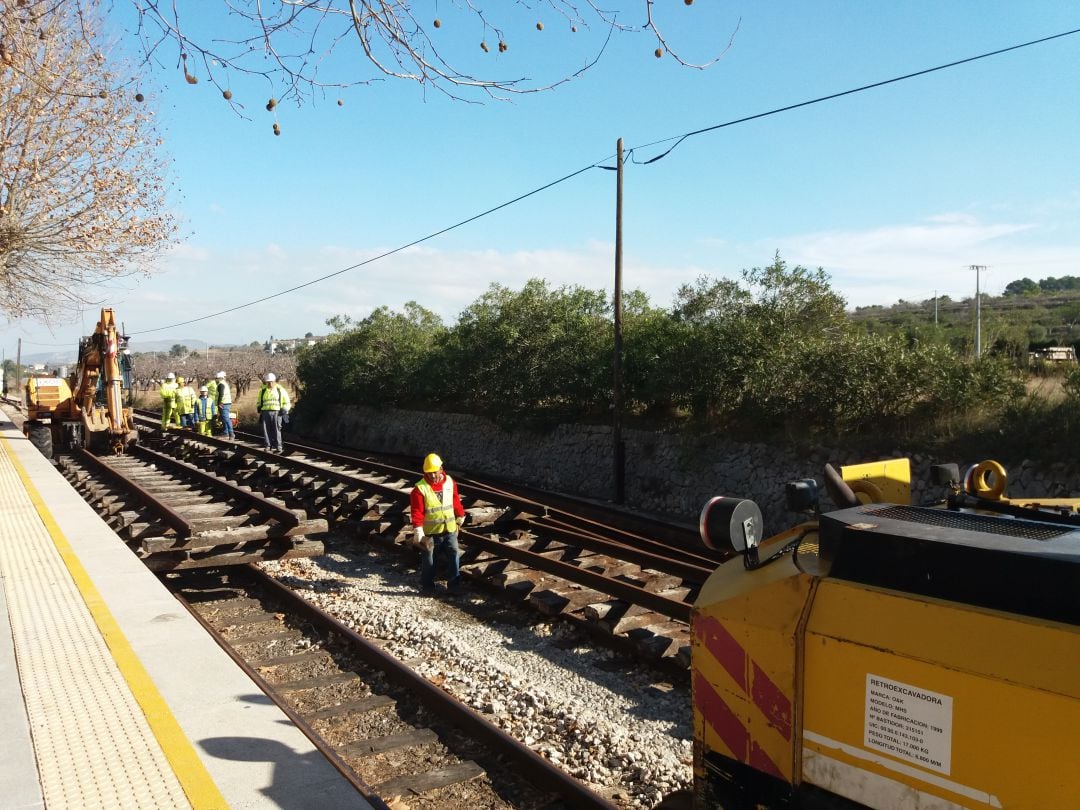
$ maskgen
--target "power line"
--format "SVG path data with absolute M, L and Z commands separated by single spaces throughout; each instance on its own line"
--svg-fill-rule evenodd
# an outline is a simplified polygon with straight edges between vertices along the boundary
M 688 138 L 720 129 L 790 111 L 906 80 L 1020 49 L 1032 46 L 1079 33 L 1080 29 L 1071 30 L 944 64 L 824 96 L 703 128 L 677 136 L 673 136 L 636 147 L 634 149 L 642 149 L 675 140 L 674 144 L 664 152 L 646 161 L 641 161 L 639 165 L 647 165 L 661 160 Z
M 446 233 L 518 202 L 568 180 L 597 166 L 596 162 L 485 211 L 408 243 L 334 272 L 255 300 L 200 317 L 150 329 L 131 332 L 131 335 L 145 334 L 195 323 L 249 307 L 313 285 L 395 254 Z
M 639 165 L 649 165 L 662 159 L 689 138 L 739 124 L 775 115 L 906 80 L 1079 33 L 1080 28 L 1060 33 L 884 80 L 711 126 L 630 148 L 626 156 Z M 380 260 L 454 230 L 510 206 L 595 168 L 610 169 L 615 168 L 601 165 L 602 161 L 609 160 L 610 156 L 604 158 L 498 205 L 408 243 L 347 267 L 266 296 L 203 316 L 159 327 L 131 332 L 131 335 L 147 334 L 196 323 L 250 307 L 322 282 Z M 665 143 L 675 139 L 674 144 L 662 153 L 644 161 L 633 160 L 634 151 Z

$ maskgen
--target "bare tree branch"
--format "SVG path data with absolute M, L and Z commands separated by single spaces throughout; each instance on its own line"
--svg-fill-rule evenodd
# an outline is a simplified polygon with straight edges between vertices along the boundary
M 456 100 L 508 99 L 513 96 L 548 91 L 583 74 L 597 63 L 613 33 L 648 33 L 657 39 L 657 56 L 667 53 L 683 66 L 702 69 L 718 61 L 730 48 L 739 26 L 736 22 L 725 47 L 703 64 L 682 58 L 661 30 L 654 14 L 654 0 L 612 0 L 618 10 L 603 8 L 594 0 L 576 4 L 567 0 L 487 0 L 450 0 L 444 3 L 446 19 L 438 17 L 439 3 L 411 0 L 222 0 L 230 15 L 232 38 L 220 37 L 210 42 L 191 39 L 182 27 L 179 0 L 130 0 L 138 15 L 140 37 L 147 59 L 157 62 L 162 44 L 170 41 L 178 47 L 185 76 L 191 84 L 199 80 L 190 70 L 190 57 L 197 57 L 207 78 L 224 91 L 229 71 L 265 78 L 280 99 L 305 100 L 318 91 L 370 83 L 384 78 L 414 82 L 437 90 Z M 495 19 L 520 21 L 524 15 L 535 15 L 535 28 L 544 31 L 543 14 L 554 14 L 571 33 L 597 26 L 608 33 L 599 49 L 581 66 L 551 78 L 536 80 L 526 76 L 495 78 L 475 70 L 472 48 L 505 53 L 512 45 L 507 36 L 509 26 Z M 343 55 L 330 58 L 351 38 L 359 47 L 371 70 L 366 74 Z M 481 41 L 465 52 L 450 52 L 463 47 L 460 32 L 470 25 L 470 17 L 480 23 Z M 620 19 L 638 12 L 645 20 L 639 24 L 628 24 Z M 198 13 L 195 2 L 189 4 L 188 14 Z M 431 20 L 421 20 L 419 14 L 435 13 Z

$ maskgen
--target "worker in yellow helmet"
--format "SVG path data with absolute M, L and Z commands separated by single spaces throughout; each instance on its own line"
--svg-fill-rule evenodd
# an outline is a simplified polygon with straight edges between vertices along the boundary
M 168 372 L 160 387 L 159 391 L 162 401 L 162 407 L 161 428 L 164 432 L 169 429 L 169 423 L 173 420 L 176 415 L 176 400 L 178 388 L 175 372 Z
M 177 377 L 177 387 L 178 385 L 176 400 L 180 426 L 191 429 L 195 429 L 194 405 L 197 396 L 193 387 L 182 377 Z
M 460 587 L 458 529 L 463 523 L 466 515 L 460 500 L 457 484 L 443 469 L 442 459 L 434 452 L 425 457 L 423 464 L 423 478 L 415 485 L 410 497 L 412 522 L 415 539 L 421 550 L 421 592 L 427 594 L 435 593 L 435 553 L 444 554 L 448 559 L 447 591 L 456 592 Z

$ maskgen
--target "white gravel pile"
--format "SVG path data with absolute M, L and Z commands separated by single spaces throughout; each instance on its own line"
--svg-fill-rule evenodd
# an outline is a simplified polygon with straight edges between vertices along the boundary
M 419 573 L 405 574 L 377 556 L 329 554 L 321 557 L 262 564 L 263 568 L 368 638 L 385 640 L 385 648 L 521 741 L 622 806 L 649 809 L 669 793 L 691 783 L 692 722 L 689 688 L 672 685 L 644 666 L 611 667 L 616 653 L 575 640 L 576 632 L 561 622 L 531 622 L 532 627 L 479 621 L 448 600 L 418 596 Z M 493 598 L 481 593 L 469 592 L 455 599 L 460 602 Z

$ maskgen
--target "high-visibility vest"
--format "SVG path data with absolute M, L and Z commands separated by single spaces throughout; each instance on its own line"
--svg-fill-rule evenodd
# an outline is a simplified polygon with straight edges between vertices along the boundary
M 232 404 L 232 399 L 230 386 L 228 384 L 224 379 L 217 382 L 217 404 L 220 406 Z
M 194 403 L 196 398 L 196 394 L 193 388 L 189 384 L 183 387 L 178 389 L 177 395 L 180 407 L 180 413 L 185 415 L 194 413 Z
M 195 410 L 197 421 L 210 421 L 215 414 L 215 403 L 208 394 L 207 396 L 201 396 L 195 400 Z
M 169 381 L 167 380 L 160 385 L 160 394 L 163 400 L 173 399 L 176 397 L 178 388 L 177 384 L 173 381 Z
M 446 474 L 441 491 L 436 493 L 426 479 L 422 479 L 415 485 L 424 497 L 425 509 L 423 528 L 425 533 L 430 535 L 456 531 L 457 525 L 453 507 L 454 481 Z
M 257 410 L 260 412 L 278 411 L 283 409 L 288 410 L 290 407 L 289 395 L 282 386 L 276 385 L 272 390 L 268 385 L 264 385 L 260 391 L 258 398 Z
M 218 388 L 216 380 L 212 379 L 207 382 L 208 395 L 216 404 L 217 400 L 217 392 Z

